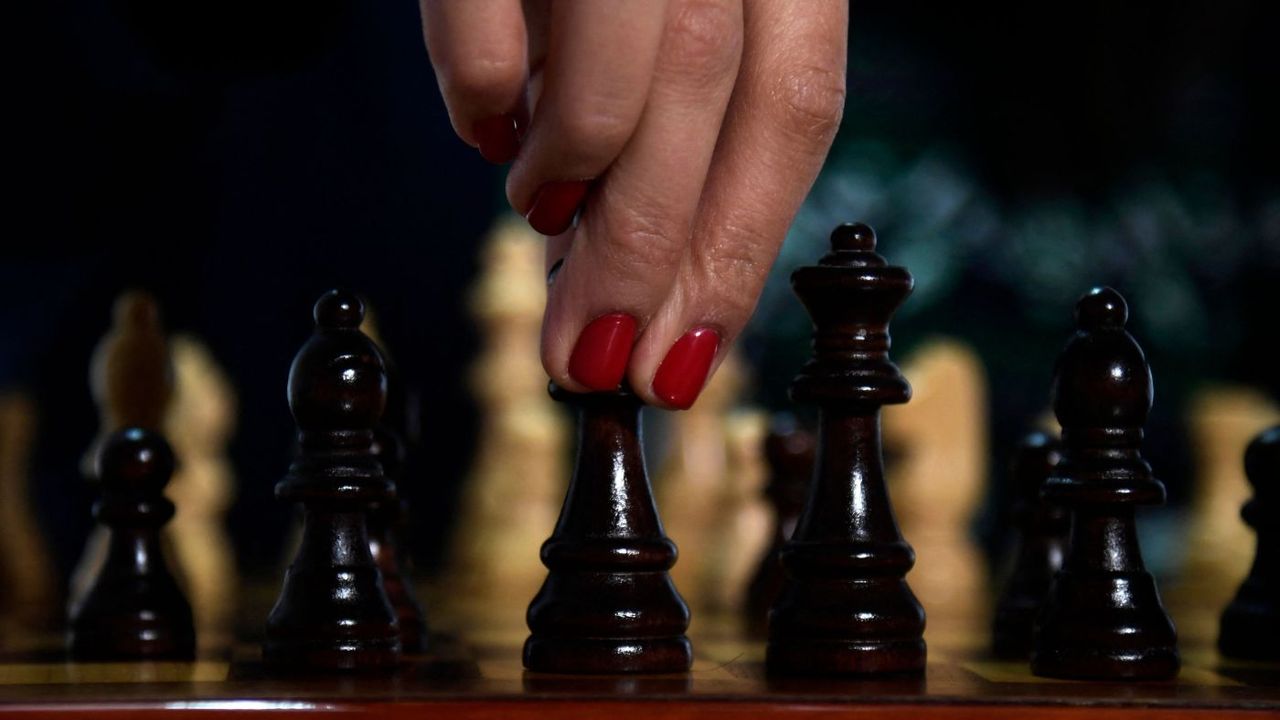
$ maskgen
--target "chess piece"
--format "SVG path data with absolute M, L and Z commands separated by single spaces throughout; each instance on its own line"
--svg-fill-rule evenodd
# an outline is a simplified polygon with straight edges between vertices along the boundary
M 987 613 L 992 600 L 986 564 L 972 533 L 972 524 L 984 497 L 987 484 L 987 394 L 984 368 L 975 351 L 963 342 L 946 338 L 934 338 L 923 342 L 901 366 L 912 388 L 911 403 L 886 407 L 881 415 L 884 446 L 899 450 L 888 468 L 887 479 L 899 528 L 918 558 L 911 572 L 911 586 L 921 600 L 929 620 L 928 639 L 933 644 L 960 644 L 972 637 L 975 621 Z
M 542 547 L 541 558 L 550 573 L 529 607 L 527 617 L 531 634 L 524 646 L 524 664 L 529 670 L 560 673 L 670 673 L 687 671 L 691 665 L 691 646 L 685 634 L 690 613 L 667 573 L 676 560 L 676 546 L 665 536 L 651 491 L 642 453 L 639 399 L 629 391 L 575 395 L 553 387 L 553 396 L 576 407 L 578 414 L 578 445 L 573 475 L 555 531 Z
M 82 604 L 72 610 L 69 635 L 70 652 L 76 659 L 107 661 L 187 659 L 194 657 L 195 635 L 191 609 L 167 567 L 161 548 L 160 529 L 174 515 L 174 506 L 162 494 L 175 465 L 170 447 L 159 434 L 140 428 L 127 428 L 108 437 L 102 448 L 98 471 L 103 495 L 94 508 L 94 517 L 108 530 L 108 553 Z
M 1256 556 L 1251 570 L 1234 599 L 1223 613 L 1218 646 L 1223 655 L 1258 661 L 1280 661 L 1280 592 L 1280 549 L 1277 542 L 1280 538 L 1275 492 L 1280 483 L 1280 424 L 1264 432 L 1251 442 L 1245 454 L 1246 473 L 1255 494 L 1241 512 L 1244 521 L 1257 532 Z
M 1128 313 L 1124 299 L 1111 288 L 1097 288 L 1084 295 L 1076 305 L 1076 332 L 1057 361 L 1051 399 L 1062 430 L 1062 457 L 1042 490 L 1046 501 L 1068 508 L 1072 518 L 1068 550 L 1038 619 L 1031 659 L 1032 671 L 1040 676 L 1083 679 L 1161 679 L 1176 676 L 1180 663 L 1175 630 L 1162 605 L 1156 583 L 1143 564 L 1136 531 L 1135 507 L 1163 503 L 1165 496 L 1163 484 L 1153 476 L 1139 449 L 1153 397 L 1151 372 L 1141 349 L 1124 327 Z
M 145 291 L 131 290 L 121 294 L 114 303 L 112 325 L 95 348 L 90 363 L 89 385 L 100 419 L 98 433 L 83 456 L 81 464 L 82 472 L 90 482 L 96 481 L 95 468 L 103 444 L 109 435 L 126 427 L 138 427 L 160 433 L 173 391 L 173 372 L 167 343 L 160 320 L 160 313 L 155 299 Z M 70 580 L 70 603 L 73 607 L 82 601 L 90 583 L 100 570 L 107 552 L 106 531 L 99 525 L 91 533 Z
M 711 612 L 729 612 L 740 615 L 748 598 L 748 588 L 759 565 L 759 560 L 770 545 L 774 519 L 765 497 L 764 489 L 768 475 L 764 453 L 765 438 L 768 426 L 768 415 L 764 410 L 744 408 L 728 413 L 723 423 L 727 447 L 725 479 L 720 493 L 712 500 L 721 510 L 714 519 L 717 532 L 713 535 L 701 577 L 703 599 Z M 682 551 L 679 565 L 689 558 L 689 553 Z
M 424 613 L 405 577 L 401 561 L 400 539 L 406 523 L 408 511 L 406 503 L 397 496 L 390 500 L 371 503 L 368 519 L 368 528 L 371 554 L 382 576 L 384 589 L 397 617 L 402 651 L 406 653 L 421 653 L 426 649 L 427 637 Z M 384 425 L 375 430 L 374 454 L 382 464 L 385 475 L 398 487 L 404 460 L 403 443 L 394 432 Z
M 225 524 L 226 514 L 235 496 L 234 472 L 225 450 L 235 427 L 236 399 L 232 386 L 206 346 L 191 336 L 178 336 L 170 342 L 174 379 L 173 400 L 165 419 L 165 433 L 179 461 L 166 493 L 176 506 L 176 514 L 164 531 L 190 599 L 201 644 L 229 640 L 237 609 L 238 583 L 234 552 Z
M 925 663 L 924 611 L 904 579 L 915 556 L 898 529 L 884 479 L 880 430 L 880 407 L 910 400 L 909 384 L 889 358 L 888 320 L 913 289 L 913 279 L 904 268 L 891 266 L 876 252 L 874 231 L 863 223 L 838 226 L 831 236 L 832 251 L 815 266 L 801 267 L 792 274 L 792 286 L 814 322 L 814 355 L 791 385 L 793 400 L 819 405 L 820 413 L 817 465 L 804 510 L 793 535 L 780 552 L 786 579 L 781 596 L 770 612 L 766 662 L 769 673 L 797 675 L 852 675 L 923 671 Z
M 1163 603 L 1175 621 L 1181 635 L 1187 638 L 1206 638 L 1218 635 L 1222 610 L 1231 602 L 1242 578 L 1246 577 L 1254 560 L 1254 532 L 1240 520 L 1241 507 L 1250 499 L 1250 486 L 1241 460 L 1249 444 L 1259 432 L 1280 422 L 1280 408 L 1263 392 L 1253 388 L 1213 383 L 1197 389 L 1184 412 L 1193 452 L 1195 474 L 1187 516 L 1180 524 L 1184 551 L 1178 572 L 1171 582 L 1162 583 Z
M 698 610 L 713 608 L 712 595 L 722 584 L 716 576 L 720 570 L 714 550 L 716 539 L 724 536 L 731 517 L 722 497 L 731 481 L 728 474 L 728 443 L 726 423 L 731 405 L 735 402 L 745 382 L 742 361 L 731 351 L 691 408 L 670 416 L 670 441 L 664 461 L 655 477 L 655 490 L 660 507 L 664 507 L 663 524 L 668 535 L 681 549 L 681 561 L 671 571 L 672 579 L 689 605 Z
M 1027 658 L 1031 651 L 1035 620 L 1048 594 L 1054 575 L 1062 566 L 1070 520 L 1064 509 L 1045 502 L 1040 495 L 1046 479 L 1053 473 L 1060 459 L 1058 440 L 1047 433 L 1036 431 L 1024 438 L 1012 463 L 1012 480 L 1016 497 L 1012 509 L 1012 520 L 1018 534 L 1014 555 L 1014 563 L 996 607 L 993 626 L 993 651 L 1000 658 Z
M 0 393 L 0 621 L 6 620 L 27 631 L 50 626 L 54 623 L 56 588 L 55 567 L 41 532 L 39 515 L 32 501 L 30 481 L 30 457 L 34 447 L 37 422 L 35 404 L 23 391 L 11 390 Z
M 746 626 L 750 634 L 761 637 L 767 629 L 768 612 L 778 598 L 784 582 L 783 572 L 779 559 L 784 544 L 791 537 L 804 505 L 807 490 L 813 469 L 816 440 L 811 432 L 800 427 L 794 417 L 788 414 L 781 414 L 774 418 L 764 442 L 764 452 L 769 472 L 765 493 L 773 512 L 772 541 L 760 560 L 756 571 L 748 588 L 748 596 L 745 604 Z
M 303 505 L 303 529 L 299 550 L 285 576 L 282 591 L 267 620 L 264 662 L 278 670 L 376 671 L 395 667 L 401 651 L 398 623 L 371 553 L 366 521 L 370 503 L 391 501 L 394 489 L 373 452 L 374 432 L 385 406 L 387 380 L 381 355 L 375 344 L 358 329 L 365 313 L 362 301 L 356 295 L 334 290 L 321 297 L 314 306 L 315 332 L 295 356 L 289 375 L 288 400 L 298 428 L 298 454 L 287 475 L 276 487 L 277 498 Z
M 470 386 L 479 411 L 480 425 L 473 464 L 462 488 L 455 534 L 450 542 L 449 585 L 472 599 L 463 610 L 476 622 L 496 631 L 518 633 L 524 630 L 523 607 L 506 601 L 510 597 L 532 597 L 542 584 L 546 572 L 536 560 L 536 551 L 554 526 L 564 496 L 571 425 L 563 408 L 547 395 L 547 377 L 539 358 L 540 331 L 546 295 L 545 241 L 520 218 L 501 222 L 484 247 L 480 276 L 468 300 L 479 331 L 481 351 L 470 373 Z

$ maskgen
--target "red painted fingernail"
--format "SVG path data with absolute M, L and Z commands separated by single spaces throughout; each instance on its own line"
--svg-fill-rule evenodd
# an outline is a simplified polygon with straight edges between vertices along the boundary
M 613 313 L 596 318 L 583 329 L 573 350 L 569 363 L 569 374 L 576 381 L 595 391 L 617 390 L 626 370 L 636 331 L 636 320 L 626 313 Z
M 690 330 L 674 343 L 661 363 L 653 379 L 652 390 L 664 402 L 678 409 L 688 409 L 700 394 L 720 343 L 720 336 L 712 329 L 703 327 Z
M 495 164 L 504 164 L 513 160 L 519 152 L 519 142 L 515 120 L 511 115 L 505 114 L 488 118 L 477 122 L 473 129 L 480 154 L 488 161 Z
M 526 219 L 534 230 L 545 235 L 558 235 L 568 229 L 590 185 L 585 181 L 548 182 L 539 189 L 529 210 L 526 214 Z

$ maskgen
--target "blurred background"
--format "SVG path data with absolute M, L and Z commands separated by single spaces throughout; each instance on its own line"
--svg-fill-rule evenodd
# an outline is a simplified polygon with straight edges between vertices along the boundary
M 438 577 L 462 551 L 450 540 L 458 517 L 472 536 L 528 503 L 532 538 L 549 533 L 567 472 L 565 419 L 546 408 L 535 350 L 542 276 L 539 244 L 517 225 L 503 225 L 502 173 L 454 137 L 435 86 L 414 0 L 233 0 L 175 3 L 158 0 L 49 0 L 8 7 L 5 157 L 11 176 L 0 270 L 0 391 L 20 409 L 10 428 L 5 478 L 21 478 L 29 535 L 44 543 L 54 596 L 62 598 L 90 533 L 94 487 L 84 479 L 82 460 L 100 426 L 88 379 L 91 355 L 111 324 L 113 300 L 126 289 L 146 289 L 158 302 L 164 332 L 195 340 L 236 399 L 225 453 L 229 466 L 225 530 L 240 577 L 275 579 L 284 561 L 292 514 L 271 493 L 290 462 L 293 428 L 283 392 L 291 357 L 311 331 L 310 306 L 333 285 L 358 289 L 377 312 L 377 335 L 396 365 L 395 421 L 411 443 L 401 488 L 412 509 L 406 540 L 422 576 Z M 935 508 L 962 496 L 957 526 L 982 563 L 979 578 L 995 576 L 1008 536 L 1007 459 L 1025 431 L 1046 424 L 1052 363 L 1070 332 L 1074 300 L 1092 285 L 1112 284 L 1131 302 L 1131 327 L 1154 367 L 1157 397 L 1145 452 L 1171 494 L 1168 508 L 1149 514 L 1143 537 L 1152 568 L 1175 585 L 1187 575 L 1186 537 L 1205 478 L 1231 474 L 1217 512 L 1232 514 L 1247 494 L 1237 457 L 1247 438 L 1275 418 L 1280 380 L 1272 344 L 1280 301 L 1280 65 L 1272 43 L 1279 25 L 1272 3 L 1215 1 L 1154 5 L 1091 2 L 1058 5 L 853 2 L 847 109 L 836 147 L 788 239 L 753 322 L 703 414 L 653 415 L 650 454 L 665 512 L 686 485 L 736 497 L 757 518 L 671 518 L 686 567 L 717 560 L 707 523 L 731 523 L 757 538 L 767 531 L 758 446 L 771 413 L 789 408 L 786 385 L 807 356 L 809 325 L 786 281 L 792 268 L 818 258 L 832 226 L 855 218 L 876 226 L 883 255 L 914 272 L 917 290 L 894 320 L 895 355 L 916 387 L 919 412 L 885 420 L 891 474 L 914 466 L 922 481 L 890 477 L 908 541 Z M 532 468 L 522 453 L 540 456 L 547 486 L 538 498 L 475 494 L 465 480 Z M 1252 537 L 1242 525 L 1222 552 L 1248 556 Z M 527 357 L 509 366 L 491 360 L 514 347 Z M 516 562 L 540 578 L 534 548 Z M 694 445 L 721 453 L 707 471 Z M 920 464 L 927 445 L 943 464 Z M 502 395 L 528 400 L 512 412 Z

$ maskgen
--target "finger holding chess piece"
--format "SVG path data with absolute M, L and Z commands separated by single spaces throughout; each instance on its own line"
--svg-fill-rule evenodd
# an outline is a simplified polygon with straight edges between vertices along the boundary
M 1260 661 L 1280 661 L 1280 572 L 1280 506 L 1275 495 L 1280 486 L 1280 425 L 1265 431 L 1252 441 L 1246 450 L 1244 463 L 1247 477 L 1254 490 L 1253 497 L 1240 512 L 1244 521 L 1257 532 L 1256 554 L 1251 570 L 1233 600 L 1223 613 L 1218 645 L 1222 654 L 1231 657 Z
M 288 379 L 288 400 L 298 428 L 298 454 L 287 475 L 276 487 L 277 498 L 303 505 L 303 532 L 297 555 L 286 574 L 280 596 L 267 621 L 264 661 L 276 671 L 379 671 L 396 667 L 401 652 L 399 624 L 371 552 L 366 518 L 371 504 L 392 501 L 394 488 L 374 453 L 375 430 L 386 403 L 387 378 L 382 357 L 375 344 L 358 329 L 365 313 L 362 301 L 353 294 L 334 290 L 321 297 L 314 308 L 315 332 L 296 355 Z
M 1072 515 L 1068 552 L 1038 619 L 1031 659 L 1033 673 L 1041 676 L 1080 679 L 1164 680 L 1177 674 L 1180 664 L 1174 627 L 1162 605 L 1155 580 L 1144 568 L 1136 530 L 1135 507 L 1163 503 L 1166 491 L 1140 453 L 1143 429 L 1154 398 L 1151 372 L 1141 348 L 1124 327 L 1129 313 L 1123 297 L 1111 288 L 1097 288 L 1082 296 L 1076 307 L 1076 331 L 1058 360 L 1051 391 L 1054 410 L 1062 429 L 1062 458 L 1044 486 L 1044 500 L 1066 507 Z
M 95 518 L 106 528 L 109 536 L 105 561 L 81 603 L 72 610 L 69 637 L 70 652 L 76 659 L 105 661 L 190 659 L 194 656 L 195 638 L 192 610 L 167 567 L 160 540 L 160 529 L 174 516 L 174 506 L 162 494 L 174 468 L 174 457 L 166 441 L 157 433 L 140 428 L 128 428 L 107 436 L 98 460 L 102 497 L 94 508 Z

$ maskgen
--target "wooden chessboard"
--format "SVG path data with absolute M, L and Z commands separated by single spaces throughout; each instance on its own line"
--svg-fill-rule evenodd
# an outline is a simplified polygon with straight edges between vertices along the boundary
M 659 714 L 680 717 L 791 715 L 808 719 L 833 716 L 908 718 L 1144 718 L 1167 717 L 1190 718 L 1280 717 L 1280 666 L 1224 660 L 1206 643 L 1184 645 L 1184 668 L 1176 681 L 1148 683 L 1050 681 L 1030 675 L 1025 663 L 992 660 L 976 649 L 981 643 L 931 644 L 927 673 L 923 677 L 864 680 L 802 679 L 776 680 L 763 675 L 763 643 L 736 638 L 731 623 L 706 621 L 692 629 L 696 660 L 688 675 L 628 677 L 575 677 L 525 673 L 520 663 L 521 632 L 516 628 L 436 636 L 430 653 L 406 660 L 397 674 L 389 677 L 273 677 L 264 672 L 256 645 L 244 642 L 226 651 L 207 653 L 194 663 L 75 663 L 64 660 L 57 637 L 33 638 L 0 655 L 0 717 L 62 717 L 70 711 L 85 717 L 146 717 L 163 712 L 210 718 L 271 710 L 273 718 L 326 712 L 391 718 L 435 716 L 497 718 L 649 718 Z

